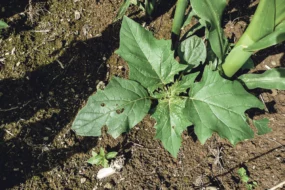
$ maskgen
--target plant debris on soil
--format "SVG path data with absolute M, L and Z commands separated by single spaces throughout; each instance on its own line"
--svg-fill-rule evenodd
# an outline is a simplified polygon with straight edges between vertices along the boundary
M 0 3 L 0 18 L 9 24 L 10 28 L 1 31 L 0 46 L 0 189 L 202 189 L 208 187 L 219 189 L 246 189 L 236 171 L 243 166 L 246 170 L 251 182 L 257 182 L 257 189 L 267 189 L 285 181 L 285 91 L 274 90 L 270 91 L 253 91 L 266 104 L 266 111 L 251 110 L 247 112 L 251 119 L 268 118 L 273 132 L 239 143 L 235 146 L 215 135 L 203 145 L 197 139 L 191 126 L 183 135 L 183 143 L 177 159 L 173 158 L 162 146 L 160 141 L 154 138 L 154 121 L 148 116 L 128 133 L 114 140 L 105 132 L 99 138 L 78 136 L 69 128 L 77 113 L 91 94 L 96 93 L 96 87 L 106 84 L 111 76 L 128 77 L 128 68 L 125 62 L 113 52 L 119 47 L 120 21 L 114 22 L 121 0 L 13 0 Z M 160 4 L 151 21 L 140 11 L 134 7 L 130 8 L 127 14 L 153 32 L 157 38 L 170 39 L 172 19 L 176 1 L 170 0 L 164 4 Z M 240 37 L 255 10 L 258 1 L 232 0 L 225 13 L 225 32 L 233 43 Z M 101 180 L 95 178 L 101 166 L 91 165 L 86 162 L 91 156 L 92 151 L 98 152 L 101 146 L 106 152 L 115 151 L 124 159 L 124 165 L 120 172 Z M 285 43 L 257 53 L 252 57 L 257 68 L 251 72 L 285 66 Z

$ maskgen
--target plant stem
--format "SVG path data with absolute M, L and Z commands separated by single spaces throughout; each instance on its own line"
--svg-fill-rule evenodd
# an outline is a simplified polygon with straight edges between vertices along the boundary
M 182 25 L 183 25 L 184 18 L 185 16 L 185 12 L 188 5 L 188 1 L 190 0 L 178 0 L 177 3 L 174 18 L 172 28 L 172 40 L 174 47 L 177 41 L 178 41 Z
M 243 49 L 253 44 L 269 33 L 273 32 L 274 28 L 275 12 L 275 1 L 261 0 L 260 1 L 253 18 L 248 27 L 233 49 L 226 58 L 224 63 L 222 66 L 224 74 L 228 77 L 232 77 L 243 65 L 249 58 L 253 52 L 246 51 Z

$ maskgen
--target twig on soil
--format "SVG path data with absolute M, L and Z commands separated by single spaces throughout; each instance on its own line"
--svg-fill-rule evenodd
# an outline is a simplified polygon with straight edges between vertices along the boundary
M 285 145 L 284 145 L 276 140 L 275 139 L 267 138 L 269 137 L 265 138 L 276 143 L 280 145 L 282 145 L 280 146 L 284 148 Z
M 47 30 L 34 30 L 31 32 L 40 33 L 46 33 L 50 32 L 50 29 L 45 29 Z
M 13 135 L 9 130 L 5 129 L 4 129 L 7 133 L 14 137 L 14 133 Z
M 285 181 L 282 182 L 275 186 L 269 189 L 270 190 L 277 190 L 275 189 L 281 188 L 285 185 Z
M 162 150 L 159 148 L 150 148 L 144 147 L 144 146 L 131 141 L 128 141 L 131 143 L 135 146 L 137 146 L 144 149 L 151 150 Z
M 265 111 L 269 113 L 269 111 L 267 107 L 263 98 L 262 94 L 259 95 L 259 96 L 265 107 Z
M 19 108 L 17 105 L 16 107 L 12 107 L 7 109 L 0 109 L 0 112 L 5 112 L 14 110 Z
M 22 109 L 23 108 L 31 102 L 31 100 L 25 103 L 21 106 L 17 106 L 5 109 L 0 109 L 0 112 L 6 112 L 11 111 L 17 109 Z
M 64 67 L 63 63 L 58 60 L 56 60 L 59 64 L 62 69 L 64 69 Z

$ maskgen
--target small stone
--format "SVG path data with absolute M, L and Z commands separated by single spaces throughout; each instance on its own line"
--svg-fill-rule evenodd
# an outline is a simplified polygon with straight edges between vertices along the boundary
M 75 20 L 79 20 L 80 18 L 80 12 L 76 10 L 74 13 L 75 15 Z
M 105 189 L 112 189 L 113 186 L 109 183 L 106 183 L 104 186 Z
M 44 137 L 43 139 L 44 141 L 48 141 L 49 137 Z
M 86 182 L 86 178 L 81 178 L 80 180 L 81 184 L 85 183 Z
M 275 66 L 277 65 L 276 61 L 272 61 L 271 63 L 274 67 Z
M 101 81 L 97 84 L 96 89 L 99 90 L 99 89 L 102 90 L 105 88 L 105 83 L 102 81 Z

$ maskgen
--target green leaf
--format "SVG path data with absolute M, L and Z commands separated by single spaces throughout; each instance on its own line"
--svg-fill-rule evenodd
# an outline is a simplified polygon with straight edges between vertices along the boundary
M 107 159 L 103 159 L 102 163 L 101 164 L 104 168 L 108 168 L 109 167 L 108 160 Z
M 254 96 L 248 93 L 238 81 L 232 81 L 222 78 L 217 71 L 211 71 L 207 65 L 204 71 L 202 79 L 200 83 L 194 83 L 193 87 L 190 91 L 190 97 L 187 102 L 186 107 L 189 111 L 190 115 L 189 116 L 191 121 L 195 126 L 194 130 L 198 138 L 203 145 L 213 132 L 217 132 L 222 138 L 226 138 L 233 144 L 243 140 L 252 138 L 254 134 L 247 122 L 247 119 L 244 113 L 248 108 L 264 108 L 263 104 Z
M 93 157 L 97 156 L 97 153 L 93 151 L 92 150 L 92 155 Z
M 285 41 L 285 20 L 279 24 L 275 29 L 273 32 L 262 38 L 245 49 L 247 51 L 256 51 L 267 48 L 274 45 L 278 44 L 284 41 Z M 285 4 L 285 1 L 284 2 Z
M 140 85 L 137 82 L 119 78 L 113 77 L 110 82 L 103 91 L 99 90 L 96 94 L 89 97 L 87 104 L 78 114 L 73 123 L 72 128 L 78 135 L 87 136 L 101 136 L 101 128 L 105 125 L 107 125 L 109 134 L 116 138 L 122 133 L 127 131 L 134 126 L 143 119 L 148 112 L 150 108 L 151 101 L 149 100 L 149 96 L 146 90 Z
M 191 12 L 190 10 L 186 16 L 185 15 L 184 21 L 182 27 L 182 28 L 190 24 L 192 19 L 195 14 L 195 13 L 192 9 Z
M 238 174 L 240 177 L 242 181 L 242 182 L 247 183 L 249 181 L 249 177 L 248 177 L 245 169 L 243 168 L 239 168 L 238 170 Z
M 183 76 L 181 80 L 175 83 L 171 86 L 171 90 L 175 92 L 174 93 L 175 95 L 179 95 L 179 93 L 184 92 L 186 92 L 187 89 L 192 88 L 193 85 L 196 78 L 199 74 L 199 72 L 195 72 L 197 73 L 193 73 Z
M 0 20 L 0 29 L 3 29 L 8 27 L 8 26 L 5 22 Z
M 284 21 L 285 15 L 285 1 L 283 0 L 276 0 L 275 5 L 276 9 L 275 20 L 275 25 L 278 25 L 283 19 Z
M 178 63 L 174 58 L 174 53 L 171 49 L 171 40 L 158 40 L 153 37 L 152 33 L 146 30 L 141 26 L 137 23 L 126 17 L 124 17 L 120 33 L 120 48 L 115 52 L 127 61 L 129 66 L 130 70 L 129 78 L 133 80 L 137 81 L 151 92 L 158 88 L 163 86 L 174 81 L 174 75 L 188 67 Z
M 223 60 L 227 49 L 228 43 L 223 31 L 221 27 L 221 18 L 224 10 L 226 6 L 226 0 L 191 0 L 191 4 L 193 9 L 198 16 L 203 19 L 207 21 L 210 26 L 209 31 L 209 38 L 210 44 L 212 49 L 220 60 Z
M 184 39 L 186 35 L 186 39 L 187 38 L 191 36 L 196 32 L 204 27 L 206 27 L 206 23 L 203 22 L 206 22 L 202 19 L 200 19 L 199 22 L 194 25 L 186 32 L 182 38 L 183 39 Z
M 129 0 L 124 0 L 120 7 L 119 11 L 118 12 L 115 20 L 118 20 L 122 19 L 131 3 L 131 1 Z
M 95 155 L 97 156 L 92 156 L 91 158 L 87 160 L 88 163 L 94 165 L 95 164 L 96 165 L 100 164 L 100 163 L 102 160 L 104 158 L 99 155 Z
M 274 68 L 269 70 L 268 70 L 261 74 L 245 74 L 240 76 L 239 78 L 245 85 L 248 89 L 262 88 L 265 89 L 274 89 L 285 90 L 285 68 Z
M 268 127 L 269 120 L 266 118 L 264 118 L 260 120 L 253 120 L 254 127 L 255 126 L 258 130 L 258 135 L 263 135 L 268 133 L 272 131 L 272 129 Z
M 242 37 L 246 34 L 246 37 L 250 39 L 247 39 L 253 42 L 253 43 L 256 42 L 265 36 L 273 32 L 275 27 L 275 12 L 276 14 L 275 0 L 271 1 L 265 0 L 261 0 L 258 5 L 258 6 L 250 23 L 248 27 Z M 239 44 L 242 45 L 247 45 L 245 44 Z
M 99 155 L 102 157 L 105 157 L 105 152 L 103 148 L 101 147 L 100 146 L 100 151 Z
M 156 126 L 155 124 L 156 132 L 156 138 L 161 139 L 162 143 L 166 150 L 170 152 L 172 156 L 177 157 L 182 140 L 181 135 L 182 133 L 191 123 L 188 118 L 187 110 L 185 110 L 185 99 L 182 99 L 178 97 L 173 97 L 169 99 L 160 100 L 158 105 L 153 115 L 152 116 L 156 121 Z
M 206 47 L 203 40 L 200 38 L 196 36 L 192 36 L 188 38 L 181 43 L 178 48 L 178 54 L 182 63 L 189 65 L 190 68 L 194 68 L 205 62 L 206 58 Z
M 116 157 L 118 153 L 116 152 L 109 152 L 106 156 L 107 159 L 111 159 Z

